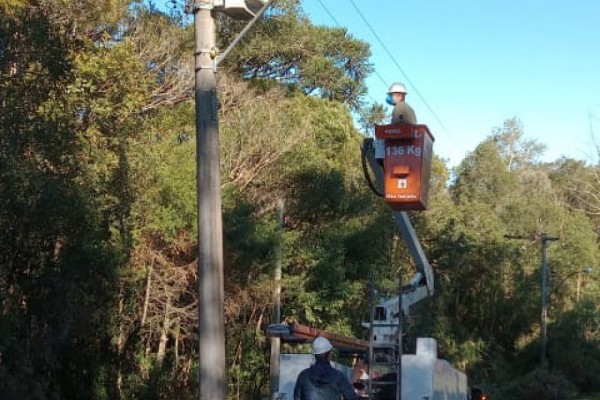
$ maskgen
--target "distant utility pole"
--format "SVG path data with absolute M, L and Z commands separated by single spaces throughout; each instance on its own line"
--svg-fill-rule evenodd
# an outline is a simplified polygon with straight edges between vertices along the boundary
M 277 232 L 278 236 L 275 254 L 274 285 L 274 298 L 273 319 L 272 323 L 277 324 L 281 322 L 281 288 L 282 268 L 283 246 L 283 235 L 285 223 L 285 199 L 282 197 L 277 200 L 277 207 L 278 225 Z M 279 373 L 280 365 L 279 361 L 281 340 L 279 337 L 271 337 L 270 367 L 271 398 L 275 400 L 278 396 L 280 376 Z
M 548 305 L 548 275 L 547 248 L 547 241 L 558 241 L 559 237 L 550 237 L 545 234 L 547 233 L 542 233 L 540 237 L 542 245 L 542 316 L 541 314 L 542 322 L 542 337 L 541 362 L 542 366 L 546 366 L 547 340 L 547 327 Z
M 547 340 L 547 328 L 548 306 L 548 274 L 547 247 L 547 242 L 552 241 L 558 241 L 559 237 L 549 237 L 546 233 L 542 233 L 539 235 L 534 236 L 508 235 L 503 235 L 509 239 L 531 240 L 533 239 L 541 241 L 542 247 L 541 283 L 541 343 L 541 350 L 540 359 L 542 366 L 546 366 Z

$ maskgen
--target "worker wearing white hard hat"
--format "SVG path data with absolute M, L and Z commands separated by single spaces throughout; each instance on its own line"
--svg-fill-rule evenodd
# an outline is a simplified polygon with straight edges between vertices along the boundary
M 312 342 L 312 353 L 314 354 L 316 362 L 310 367 L 302 371 L 299 375 L 294 388 L 294 400 L 339 400 L 343 398 L 345 400 L 353 400 L 358 399 L 349 381 L 344 374 L 331 366 L 330 357 L 333 346 L 327 338 L 319 336 Z
M 313 353 L 314 355 L 318 355 L 322 354 L 329 353 L 333 348 L 329 340 L 321 336 L 319 336 L 313 341 L 312 345 Z
M 401 123 L 416 124 L 417 122 L 415 113 L 405 100 L 407 92 L 404 84 L 400 83 L 394 83 L 390 86 L 386 100 L 387 103 L 394 106 L 391 123 L 394 124 Z

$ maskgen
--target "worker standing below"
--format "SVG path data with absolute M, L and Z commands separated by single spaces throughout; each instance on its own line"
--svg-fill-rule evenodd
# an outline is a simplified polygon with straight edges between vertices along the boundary
M 342 373 L 331 366 L 330 359 L 330 353 L 333 347 L 329 341 L 323 337 L 319 336 L 312 342 L 312 347 L 316 362 L 310 367 L 304 370 L 299 375 L 294 390 L 294 400 L 355 400 L 357 397 L 350 383 Z
M 405 102 L 406 94 L 406 89 L 404 84 L 400 83 L 394 83 L 390 87 L 386 101 L 389 104 L 394 106 L 391 123 L 394 124 L 400 123 L 417 124 L 416 117 L 414 110 Z

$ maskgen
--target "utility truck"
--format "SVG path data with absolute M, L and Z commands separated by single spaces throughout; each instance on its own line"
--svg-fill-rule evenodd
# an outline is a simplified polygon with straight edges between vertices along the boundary
M 361 324 L 369 330 L 369 341 L 351 338 L 293 323 L 274 324 L 266 327 L 267 334 L 272 337 L 278 337 L 287 342 L 307 343 L 319 336 L 325 336 L 339 351 L 356 355 L 351 366 L 335 365 L 354 383 L 360 398 L 384 400 L 464 400 L 470 399 L 466 375 L 444 360 L 438 358 L 437 343 L 434 338 L 417 338 L 415 354 L 403 354 L 404 320 L 413 305 L 421 300 L 434 295 L 434 275 L 406 211 L 427 209 L 428 191 L 433 138 L 426 125 L 397 124 L 376 126 L 375 139 L 366 138 L 362 147 L 362 159 L 365 175 L 372 190 L 383 198 L 391 207 L 397 227 L 415 263 L 416 272 L 404 285 L 400 278 L 398 296 L 380 300 L 371 305 L 370 321 Z M 275 398 L 292 399 L 294 385 L 298 374 L 314 362 L 311 354 L 281 354 L 279 358 L 279 386 Z

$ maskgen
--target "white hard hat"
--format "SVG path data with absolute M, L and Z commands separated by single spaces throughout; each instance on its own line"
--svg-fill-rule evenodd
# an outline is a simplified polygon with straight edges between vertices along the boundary
M 332 344 L 329 341 L 329 340 L 321 336 L 318 336 L 313 342 L 312 344 L 313 354 L 317 355 L 326 353 L 332 350 L 333 348 Z
M 393 83 L 390 87 L 388 93 L 407 93 L 406 90 L 405 85 L 401 83 L 395 82 L 397 83 Z

